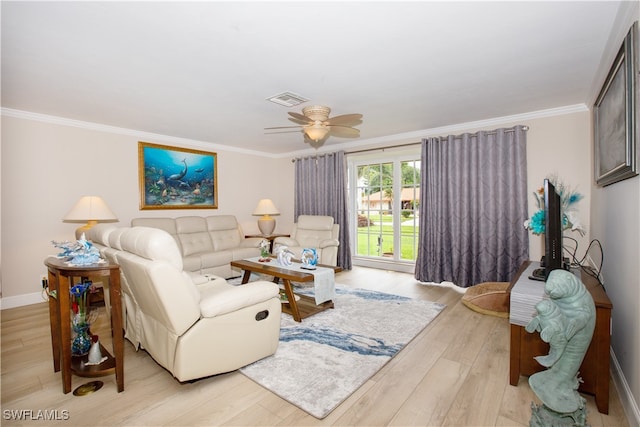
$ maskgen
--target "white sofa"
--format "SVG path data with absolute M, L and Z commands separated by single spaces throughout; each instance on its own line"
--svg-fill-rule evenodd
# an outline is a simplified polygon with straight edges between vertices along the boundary
M 202 276 L 183 271 L 182 256 L 174 238 L 163 230 L 145 227 L 118 227 L 108 224 L 99 224 L 92 228 L 87 235 L 105 258 L 120 265 L 125 336 L 137 349 L 142 347 L 161 365 L 180 381 L 188 381 L 234 370 L 275 353 L 279 340 L 281 309 L 278 286 L 272 282 L 258 281 L 239 286 L 231 286 L 222 278 L 211 275 Z
M 330 216 L 308 215 L 299 215 L 297 221 L 294 225 L 291 232 L 290 237 L 276 237 L 274 240 L 274 251 L 280 245 L 287 246 L 294 254 L 297 259 L 300 259 L 304 248 L 315 248 L 318 256 L 318 262 L 321 264 L 337 266 L 337 255 L 339 243 L 339 224 L 334 224 L 334 219 Z
M 131 226 L 141 226 L 157 228 L 166 231 L 175 239 L 181 254 L 185 270 L 202 274 L 212 274 L 226 278 L 238 276 L 242 272 L 233 270 L 230 265 L 231 261 L 259 256 L 261 238 L 245 238 L 241 228 L 234 215 L 218 215 L 205 217 L 193 216 L 186 216 L 175 218 L 136 218 L 131 221 Z

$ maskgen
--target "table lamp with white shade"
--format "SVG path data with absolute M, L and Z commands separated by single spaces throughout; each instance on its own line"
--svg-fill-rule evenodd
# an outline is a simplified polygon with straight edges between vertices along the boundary
M 70 211 L 63 217 L 63 221 L 77 222 L 78 221 L 86 221 L 87 223 L 77 229 L 75 233 L 76 239 L 80 239 L 83 233 L 84 233 L 97 224 L 98 221 L 112 221 L 117 220 L 116 216 L 107 205 L 101 197 L 95 196 L 82 196 L 76 203 Z
M 273 233 L 276 224 L 275 219 L 272 218 L 271 215 L 280 215 L 279 211 L 270 199 L 261 199 L 259 202 L 252 215 L 261 217 L 258 221 L 258 227 L 263 236 L 269 236 Z

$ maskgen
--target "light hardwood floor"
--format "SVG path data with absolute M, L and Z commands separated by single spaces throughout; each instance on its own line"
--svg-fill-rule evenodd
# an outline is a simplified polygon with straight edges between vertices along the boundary
M 365 384 L 323 420 L 318 420 L 251 381 L 237 371 L 184 384 L 177 381 L 142 350 L 136 352 L 127 340 L 125 344 L 125 391 L 117 394 L 114 376 L 97 378 L 105 383 L 98 392 L 80 397 L 62 393 L 60 374 L 53 372 L 47 303 L 1 311 L 1 387 L 2 425 L 133 426 L 252 425 L 308 426 L 318 425 L 469 426 L 529 426 L 531 401 L 537 401 L 524 376 L 517 387 L 510 386 L 508 380 L 509 348 L 509 331 L 508 320 L 475 313 L 461 304 L 461 290 L 443 285 L 421 285 L 409 274 L 355 267 L 336 276 L 337 283 L 444 303 L 448 307 L 405 348 Z M 610 415 L 599 414 L 592 397 L 588 396 L 588 423 L 592 426 L 628 426 L 613 383 L 611 383 Z M 36 418 L 43 411 L 69 419 L 20 421 L 11 418 L 27 409 Z M 106 316 L 102 313 L 95 331 L 110 349 Z M 72 389 L 91 380 L 73 376 Z

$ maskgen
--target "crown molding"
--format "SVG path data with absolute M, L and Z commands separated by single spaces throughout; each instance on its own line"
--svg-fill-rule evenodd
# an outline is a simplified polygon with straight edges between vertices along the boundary
M 179 145 L 186 145 L 198 147 L 207 150 L 215 149 L 265 157 L 275 158 L 276 156 L 272 154 L 259 151 L 244 149 L 231 146 L 196 140 L 152 133 L 102 124 L 71 119 L 20 110 L 5 108 L 1 108 L 1 115 L 4 116 L 36 121 L 53 124 L 73 127 L 103 132 L 130 136 L 140 140 L 151 140 Z
M 276 159 L 301 156 L 343 150 L 347 151 L 357 149 L 383 147 L 387 145 L 395 145 L 408 142 L 418 142 L 427 137 L 455 134 L 471 130 L 503 125 L 507 123 L 518 122 L 523 125 L 528 120 L 550 117 L 589 111 L 587 105 L 583 103 L 566 106 L 470 122 L 410 132 L 335 144 L 317 149 L 309 148 L 286 153 L 275 154 L 252 150 L 243 149 L 231 146 L 164 135 L 76 120 L 25 111 L 6 108 L 1 109 L 2 116 L 31 120 L 104 132 L 131 136 L 141 140 L 155 140 L 180 145 L 187 145 L 200 147 L 208 150 L 215 149 Z
M 410 132 L 379 137 L 332 145 L 329 147 L 322 147 L 316 151 L 308 149 L 289 153 L 295 157 L 307 155 L 310 153 L 318 153 L 331 151 L 344 150 L 347 152 L 351 150 L 375 148 L 414 142 L 419 142 L 425 138 L 437 136 L 443 136 L 462 133 L 483 128 L 491 128 L 497 126 L 502 126 L 508 123 L 526 124 L 527 121 L 537 119 L 590 111 L 585 103 L 577 104 L 513 115 L 505 116 L 482 120 Z

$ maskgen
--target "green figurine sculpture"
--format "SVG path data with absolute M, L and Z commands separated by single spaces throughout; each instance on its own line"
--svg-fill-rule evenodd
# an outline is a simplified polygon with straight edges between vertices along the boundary
M 550 350 L 548 355 L 534 358 L 542 365 L 549 369 L 530 375 L 529 382 L 531 388 L 542 402 L 543 406 L 532 405 L 533 412 L 530 426 L 565 425 L 586 425 L 586 416 L 585 399 L 581 397 L 577 390 L 579 385 L 578 371 L 590 344 L 595 326 L 595 306 L 592 298 L 582 282 L 569 271 L 558 269 L 550 273 L 545 285 L 545 291 L 550 299 L 542 301 L 536 305 L 537 314 L 526 327 L 527 332 L 539 331 L 542 340 L 550 344 Z

